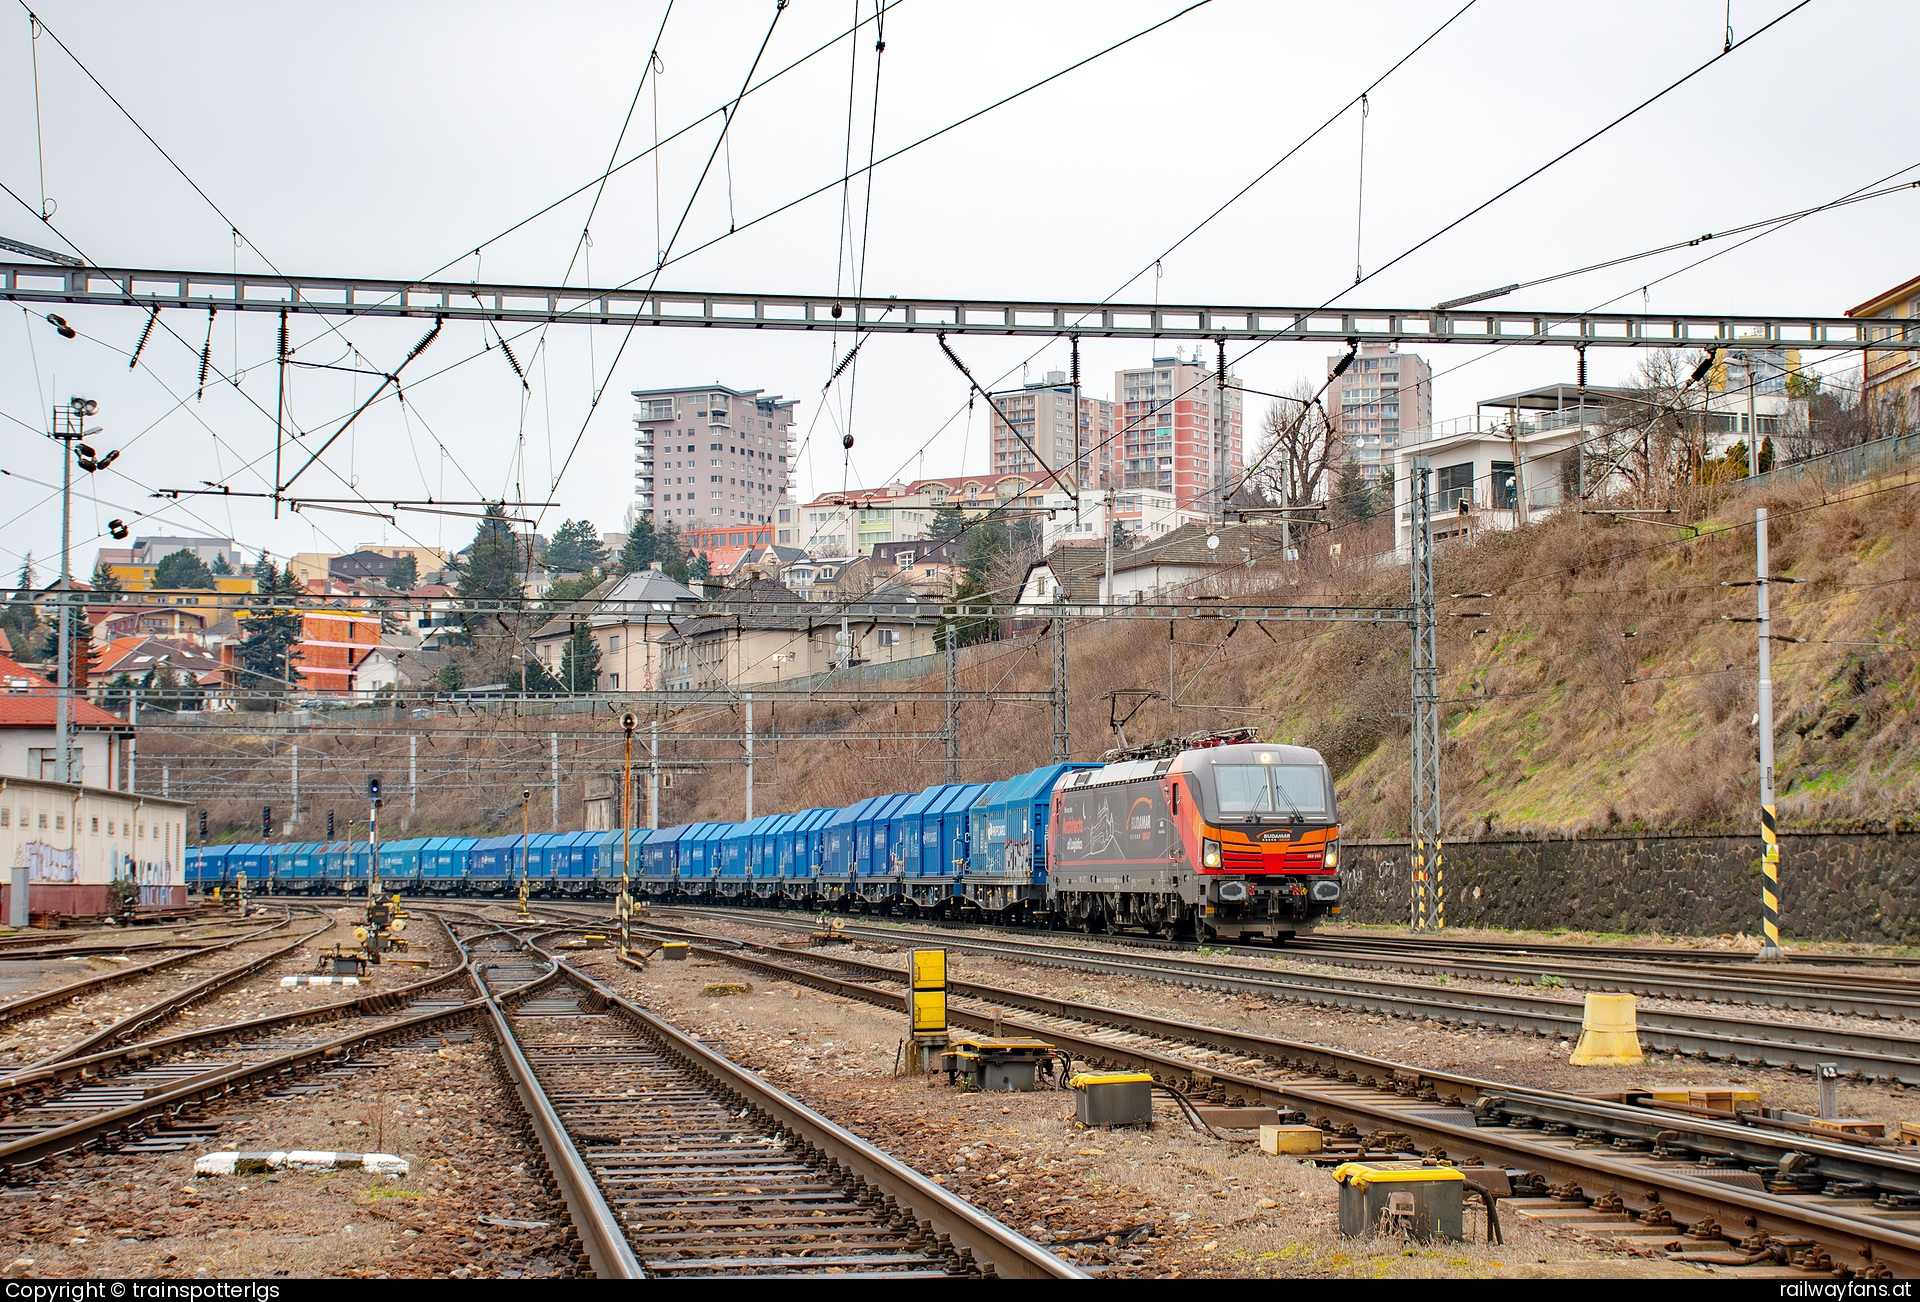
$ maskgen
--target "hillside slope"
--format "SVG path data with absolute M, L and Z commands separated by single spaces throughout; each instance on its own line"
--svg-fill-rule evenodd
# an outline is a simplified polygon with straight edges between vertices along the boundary
M 1729 497 L 1698 521 L 1700 535 L 1602 516 L 1556 518 L 1529 529 L 1445 546 L 1436 564 L 1437 592 L 1492 595 L 1442 600 L 1443 810 L 1447 835 L 1627 827 L 1702 831 L 1750 827 L 1756 819 L 1755 644 L 1754 610 L 1752 506 L 1770 505 L 1773 573 L 1799 581 L 1772 589 L 1776 634 L 1774 665 L 1780 812 L 1785 825 L 1876 829 L 1920 823 L 1920 747 L 1914 747 L 1920 551 L 1913 477 L 1824 494 L 1816 487 Z M 1397 627 L 1259 627 L 1204 620 L 1075 625 L 1069 637 L 1074 755 L 1090 759 L 1111 743 L 1109 689 L 1158 690 L 1126 728 L 1131 739 L 1251 723 L 1266 737 L 1317 746 L 1335 767 L 1351 835 L 1404 836 L 1408 804 L 1406 633 Z M 759 810 L 831 804 L 943 780 L 938 740 L 851 740 L 788 746 L 761 761 Z M 998 701 L 962 710 L 963 772 L 969 780 L 997 778 L 1047 760 L 1052 729 L 1046 704 Z M 1226 595 L 1298 602 L 1405 603 L 1405 566 L 1374 566 L 1287 583 L 1275 571 L 1246 570 Z M 970 650 L 962 685 L 991 691 L 1044 690 L 1051 681 L 1050 643 L 1044 635 Z M 867 707 L 783 706 L 783 726 L 925 733 L 941 726 L 939 701 Z M 676 791 L 672 817 L 738 817 L 740 775 L 726 769 Z

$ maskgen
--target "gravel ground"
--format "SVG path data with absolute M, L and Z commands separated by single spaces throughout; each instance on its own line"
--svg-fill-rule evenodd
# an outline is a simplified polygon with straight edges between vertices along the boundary
M 600 953 L 582 962 L 596 975 L 933 1178 L 1084 1267 L 1106 1275 L 1168 1278 L 1186 1276 L 1351 1277 L 1698 1276 L 1689 1268 L 1604 1255 L 1511 1217 L 1503 1247 L 1474 1244 L 1405 1247 L 1397 1241 L 1341 1239 L 1336 1233 L 1337 1188 L 1325 1170 L 1191 1132 L 1172 1111 L 1159 1112 L 1151 1131 L 1084 1131 L 1076 1126 L 1069 1093 L 967 1094 L 948 1088 L 942 1076 L 896 1078 L 892 1073 L 904 1019 L 879 1008 L 752 977 L 752 995 L 713 999 L 700 993 L 706 984 L 742 976 L 721 964 L 656 962 L 641 974 Z
M 512 1277 L 568 1274 L 574 1270 L 564 1210 L 541 1188 L 538 1150 L 520 1129 L 490 1041 L 444 1032 L 424 1047 L 380 1050 L 381 1068 L 332 1076 L 303 1076 L 298 1083 L 326 1085 L 322 1092 L 238 1099 L 208 1110 L 202 1119 L 227 1123 L 208 1149 L 386 1151 L 409 1159 L 412 1171 L 402 1179 L 345 1172 L 193 1177 L 196 1152 L 98 1155 L 55 1162 L 27 1186 L 9 1190 L 0 1202 L 0 1249 L 13 1264 L 7 1273 L 36 1276 L 299 1277 Z
M 1764 1105 L 1810 1112 L 1818 1107 L 1812 1076 L 1794 1071 L 1716 1063 L 1659 1055 L 1636 1067 L 1573 1067 L 1568 1061 L 1574 1045 L 1566 1040 L 1509 1032 L 1446 1029 L 1437 1023 L 1194 989 L 1171 982 L 1100 974 L 1079 974 L 957 950 L 949 954 L 950 979 L 975 981 L 1359 1052 L 1436 1071 L 1458 1072 L 1486 1080 L 1582 1093 L 1670 1083 L 1735 1084 L 1758 1087 Z M 1893 1134 L 1901 1120 L 1920 1120 L 1920 1088 L 1841 1080 L 1840 1102 L 1842 1114 L 1882 1121 Z M 748 923 L 702 919 L 691 924 L 700 929 L 765 942 L 773 933 Z M 884 946 L 868 946 L 854 958 L 905 967 L 905 948 L 889 954 Z

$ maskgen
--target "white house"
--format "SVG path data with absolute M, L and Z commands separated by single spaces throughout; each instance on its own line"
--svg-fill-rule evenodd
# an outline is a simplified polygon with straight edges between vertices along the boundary
M 1419 465 L 1429 468 L 1428 489 L 1435 539 L 1462 537 L 1486 529 L 1508 530 L 1557 511 L 1580 477 L 1579 448 L 1604 431 L 1608 405 L 1629 395 L 1629 390 L 1589 386 L 1583 394 L 1573 385 L 1550 385 L 1480 402 L 1472 417 L 1443 422 L 1408 434 L 1394 451 L 1396 546 L 1402 556 L 1410 554 L 1413 503 Z

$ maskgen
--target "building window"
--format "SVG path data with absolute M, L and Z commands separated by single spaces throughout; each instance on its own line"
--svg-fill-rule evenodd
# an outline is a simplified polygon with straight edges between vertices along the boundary
M 609 675 L 610 686 L 612 690 L 618 690 L 620 686 L 620 681 L 618 673 Z
M 65 830 L 66 824 L 66 818 L 64 814 L 55 814 L 55 830 Z
M 100 822 L 99 817 L 95 816 L 91 818 L 91 834 L 98 835 L 100 831 Z
M 615 653 L 619 651 L 620 647 L 620 635 L 616 633 L 609 635 L 607 648 L 610 653 Z
M 37 822 L 38 829 L 45 830 L 48 828 L 48 815 L 44 812 L 39 812 Z

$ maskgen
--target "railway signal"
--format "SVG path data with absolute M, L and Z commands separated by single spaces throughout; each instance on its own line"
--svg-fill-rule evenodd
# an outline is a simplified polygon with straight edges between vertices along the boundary
M 332 841 L 335 835 L 335 818 L 334 811 L 330 810 L 327 813 L 327 840 Z
M 521 866 L 518 896 L 518 915 L 522 918 L 528 917 L 528 863 L 527 859 L 528 843 L 528 812 L 532 793 L 530 789 L 522 789 L 523 830 L 520 862 Z
M 263 804 L 261 818 L 262 836 L 263 840 L 270 841 L 272 834 L 272 806 Z
M 202 844 L 204 845 L 208 832 L 208 818 L 207 811 L 203 809 L 198 813 L 199 835 Z
M 617 908 L 621 932 L 621 953 L 630 952 L 629 920 L 631 911 L 629 862 L 633 813 L 632 756 L 634 731 L 637 725 L 637 715 L 629 711 L 622 714 L 621 723 L 624 733 L 624 778 L 622 816 L 621 889 Z

